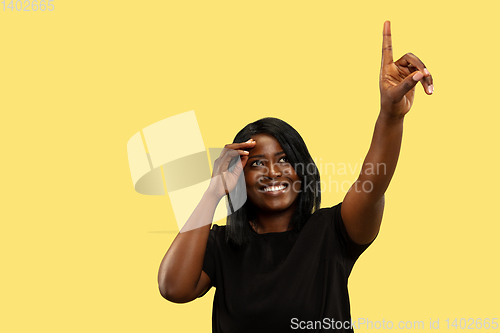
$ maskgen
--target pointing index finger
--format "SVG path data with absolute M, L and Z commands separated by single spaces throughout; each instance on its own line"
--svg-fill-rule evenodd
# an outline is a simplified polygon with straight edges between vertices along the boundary
M 391 30 L 390 21 L 386 21 L 384 24 L 383 33 L 383 38 L 382 59 L 382 64 L 385 65 L 389 64 L 393 62 L 392 41 Z

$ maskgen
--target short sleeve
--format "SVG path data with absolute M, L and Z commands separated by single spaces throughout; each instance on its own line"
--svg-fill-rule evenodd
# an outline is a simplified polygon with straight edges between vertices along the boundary
M 355 242 L 350 238 L 348 234 L 343 220 L 341 214 L 341 208 L 342 202 L 337 205 L 331 208 L 335 211 L 333 211 L 333 222 L 335 226 L 336 233 L 339 235 L 341 244 L 342 244 L 346 251 L 347 256 L 354 261 L 372 244 L 374 240 L 367 244 L 362 245 Z
M 214 224 L 210 230 L 206 248 L 203 266 L 202 270 L 208 275 L 211 280 L 211 285 L 214 286 L 216 285 L 216 273 L 215 275 L 216 269 L 216 236 L 217 230 L 219 226 Z M 201 295 L 198 297 L 202 297 L 205 293 Z

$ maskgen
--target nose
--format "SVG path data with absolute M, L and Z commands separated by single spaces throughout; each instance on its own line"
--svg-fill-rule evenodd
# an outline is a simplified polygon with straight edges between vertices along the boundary
M 275 163 L 271 163 L 269 167 L 268 173 L 268 177 L 272 179 L 283 176 L 282 175 L 282 172 L 280 167 L 279 164 Z

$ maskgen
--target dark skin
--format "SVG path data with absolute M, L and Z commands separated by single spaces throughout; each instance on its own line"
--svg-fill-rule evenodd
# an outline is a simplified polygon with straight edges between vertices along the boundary
M 257 208 L 257 220 L 249 222 L 258 233 L 281 232 L 288 230 L 288 225 L 296 205 L 296 196 L 292 191 L 291 184 L 297 184 L 298 178 L 293 168 L 282 158 L 281 147 L 272 136 L 261 134 L 244 143 L 227 144 L 215 163 L 211 183 L 200 203 L 173 242 L 162 261 L 159 269 L 158 280 L 160 292 L 165 298 L 173 302 L 182 303 L 194 300 L 211 286 L 210 278 L 202 270 L 205 251 L 214 211 L 220 199 L 234 188 L 242 171 L 245 175 L 248 198 Z M 371 144 L 359 176 L 343 200 L 341 214 L 349 236 L 358 244 L 367 244 L 375 238 L 379 231 L 383 213 L 385 199 L 384 194 L 389 185 L 395 170 L 401 146 L 404 117 L 409 111 L 413 103 L 416 85 L 420 82 L 426 94 L 430 96 L 433 92 L 433 79 L 423 62 L 413 54 L 408 53 L 395 62 L 393 60 L 390 21 L 384 22 L 381 71 L 380 77 L 381 108 L 375 127 Z M 239 155 L 241 163 L 231 172 L 227 170 L 231 159 Z M 288 188 L 272 188 L 274 193 L 264 193 L 262 186 L 281 185 Z M 377 171 L 376 165 L 385 166 Z M 260 160 L 258 167 L 253 163 Z M 252 155 L 261 155 L 255 159 Z
M 253 203 L 256 208 L 257 219 L 251 222 L 252 226 L 257 233 L 279 232 L 288 230 L 288 226 L 291 218 L 296 208 L 298 194 L 300 193 L 301 185 L 300 179 L 289 162 L 281 146 L 275 138 L 268 134 L 259 134 L 251 137 L 256 143 L 254 147 L 248 150 L 250 153 L 246 164 L 244 168 L 244 174 L 247 187 L 247 193 L 248 199 Z
M 387 20 L 384 24 L 383 35 L 382 59 L 380 75 L 381 110 L 377 119 L 371 144 L 363 165 L 360 175 L 346 195 L 343 202 L 341 212 L 343 220 L 349 235 L 354 241 L 360 244 L 366 244 L 372 241 L 378 233 L 382 219 L 385 200 L 384 194 L 389 185 L 396 167 L 400 151 L 402 138 L 404 117 L 409 112 L 414 100 L 415 92 L 415 86 L 420 82 L 426 94 L 430 96 L 433 92 L 433 79 L 423 62 L 413 54 L 407 53 L 395 62 L 393 61 L 391 27 Z M 386 168 L 380 168 L 380 172 L 373 172 L 373 166 L 384 164 Z
M 181 231 L 175 238 L 160 264 L 158 276 L 159 289 L 162 296 L 168 300 L 177 303 L 185 303 L 193 300 L 211 287 L 211 280 L 202 269 L 206 246 L 213 216 L 218 203 L 222 197 L 233 190 L 248 160 L 249 150 L 255 146 L 256 142 L 250 140 L 244 143 L 227 144 L 215 162 L 211 181 L 208 189 Z M 236 156 L 240 156 L 240 160 L 232 172 L 228 171 L 230 161 Z

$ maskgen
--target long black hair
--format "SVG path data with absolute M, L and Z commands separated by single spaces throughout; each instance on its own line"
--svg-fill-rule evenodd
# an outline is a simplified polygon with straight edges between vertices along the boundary
M 304 141 L 298 132 L 291 126 L 287 123 L 279 119 L 268 117 L 256 121 L 245 126 L 234 138 L 233 143 L 239 143 L 248 141 L 254 135 L 264 133 L 272 135 L 278 141 L 299 178 L 302 183 L 301 190 L 297 198 L 297 207 L 288 226 L 298 233 L 312 213 L 320 208 L 321 195 L 320 186 L 320 177 L 319 172 L 308 150 Z M 256 217 L 256 210 L 254 205 L 248 199 L 241 208 L 229 215 L 227 219 L 226 235 L 226 239 L 231 245 L 240 246 L 246 243 L 251 239 L 253 231 L 251 229 L 249 222 Z

